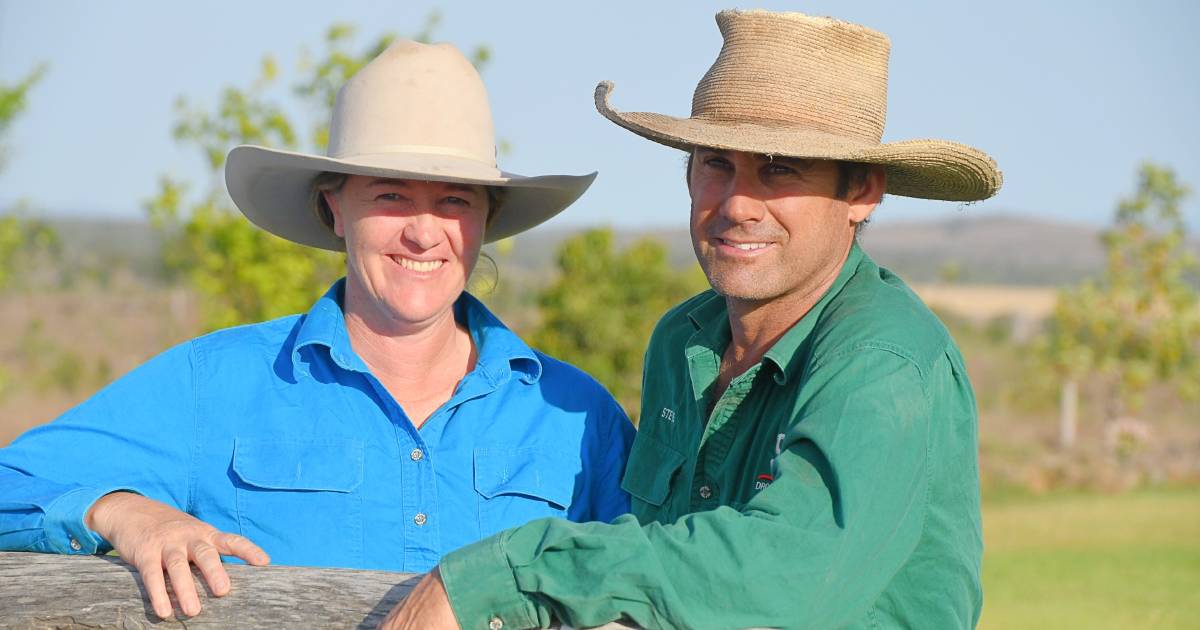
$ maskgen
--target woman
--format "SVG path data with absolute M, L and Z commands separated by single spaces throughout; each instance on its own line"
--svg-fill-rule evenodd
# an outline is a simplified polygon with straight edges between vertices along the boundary
M 470 63 L 453 47 L 404 41 L 389 47 L 342 88 L 334 111 L 328 156 L 312 156 L 248 146 L 234 148 L 225 167 L 230 195 L 245 215 L 262 228 L 298 243 L 346 252 L 347 272 L 306 314 L 212 333 L 166 351 L 47 426 L 34 429 L 0 452 L 0 548 L 91 554 L 110 546 L 140 571 L 156 614 L 171 615 L 163 568 L 186 616 L 200 612 L 189 564 L 196 564 L 217 596 L 230 590 L 220 555 L 249 561 L 426 572 L 444 553 L 497 531 L 543 516 L 605 521 L 627 511 L 628 499 L 618 485 L 633 430 L 620 408 L 602 387 L 577 369 L 531 350 L 464 289 L 483 243 L 523 231 L 558 213 L 580 196 L 595 176 L 520 177 L 497 170 L 491 117 L 482 83 Z

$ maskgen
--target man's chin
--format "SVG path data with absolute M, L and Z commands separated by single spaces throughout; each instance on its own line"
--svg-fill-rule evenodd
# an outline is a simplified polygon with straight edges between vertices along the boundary
M 706 274 L 710 285 L 716 293 L 728 299 L 753 302 L 769 300 L 775 298 L 776 294 L 763 284 L 762 280 L 749 273 L 742 272 L 740 273 L 714 274 Z

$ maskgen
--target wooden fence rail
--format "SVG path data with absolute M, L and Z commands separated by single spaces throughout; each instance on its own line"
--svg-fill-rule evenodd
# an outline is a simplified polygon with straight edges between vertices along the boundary
M 186 628 L 375 628 L 391 608 L 406 596 L 419 579 L 419 575 L 373 571 L 273 566 L 226 565 L 234 588 L 230 594 L 221 598 L 210 597 L 201 585 L 202 613 L 184 621 L 160 620 L 152 611 L 138 575 L 132 567 L 112 556 L 63 556 L 47 554 L 0 552 L 0 628 L 31 630 L 79 628 L 97 629 Z M 611 623 L 603 628 L 614 629 L 627 627 Z

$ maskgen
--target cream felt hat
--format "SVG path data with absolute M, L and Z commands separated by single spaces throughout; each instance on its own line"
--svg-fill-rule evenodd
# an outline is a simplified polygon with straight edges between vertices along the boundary
M 904 196 L 955 201 L 978 201 L 995 195 L 1003 178 L 995 162 L 983 152 L 964 144 L 928 139 L 881 144 L 886 112 L 889 41 L 884 34 L 852 23 L 801 14 L 730 10 L 720 12 L 715 18 L 725 42 L 716 60 L 694 92 L 691 117 L 685 119 L 647 112 L 618 112 L 609 103 L 612 82 L 600 82 L 595 91 L 596 108 L 607 119 L 654 142 L 688 151 L 697 146 L 801 158 L 841 160 L 882 165 L 887 171 L 887 193 Z
M 229 154 L 225 167 L 226 186 L 234 202 L 249 220 L 267 231 L 297 243 L 343 252 L 346 244 L 321 222 L 311 201 L 314 177 L 325 171 L 358 175 L 453 182 L 505 187 L 504 203 L 485 231 L 485 242 L 495 241 L 531 228 L 558 214 L 582 195 L 597 174 L 577 176 L 557 175 L 526 177 L 502 171 L 497 167 L 493 123 L 484 84 L 470 62 L 452 45 L 397 41 L 361 69 L 339 91 L 331 118 L 327 156 L 319 156 L 249 145 L 236 146 Z

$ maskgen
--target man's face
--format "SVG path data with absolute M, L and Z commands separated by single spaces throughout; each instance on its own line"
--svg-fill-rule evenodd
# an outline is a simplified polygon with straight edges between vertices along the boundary
M 810 294 L 835 276 L 852 242 L 856 223 L 867 218 L 882 193 L 882 172 L 872 172 L 866 185 L 842 199 L 835 198 L 838 170 L 835 162 L 774 157 L 742 152 L 697 148 L 693 153 L 688 182 L 691 199 L 691 234 L 695 253 L 712 287 L 724 297 L 753 303 Z M 865 192 L 874 199 L 863 198 Z
M 424 323 L 447 313 L 463 290 L 479 255 L 488 211 L 487 193 L 482 186 L 451 183 L 350 176 L 338 192 L 325 194 L 334 216 L 334 232 L 345 239 L 347 255 L 347 308 L 359 309 L 359 314 L 369 321 L 388 326 Z

